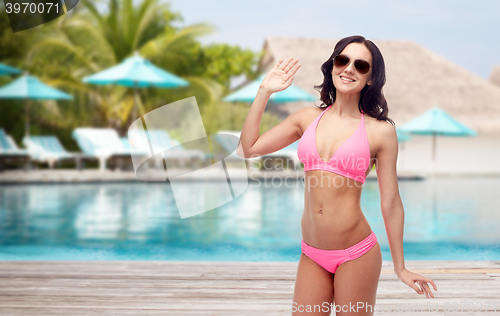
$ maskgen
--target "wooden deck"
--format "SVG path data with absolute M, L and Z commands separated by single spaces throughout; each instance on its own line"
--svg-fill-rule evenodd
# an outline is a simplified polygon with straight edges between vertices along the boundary
M 117 262 L 45 261 L 1 261 L 0 266 L 0 315 L 209 315 L 290 315 L 297 263 L 215 262 L 199 262 L 121 261 Z M 407 312 L 376 312 L 375 315 L 410 315 L 431 316 L 500 315 L 500 261 L 407 261 L 406 265 L 409 270 L 431 277 L 439 287 L 434 299 L 428 299 L 416 293 L 400 281 L 392 271 L 392 262 L 384 262 L 377 295 L 377 307 L 392 308 L 399 304 L 400 308 L 422 305 L 423 311 Z M 455 312 L 445 311 L 448 302 L 452 308 L 453 301 L 460 310 Z

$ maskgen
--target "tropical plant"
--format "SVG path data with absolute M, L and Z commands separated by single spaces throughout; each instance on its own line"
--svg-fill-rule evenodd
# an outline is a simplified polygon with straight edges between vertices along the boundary
M 144 0 L 140 2 L 129 0 L 97 0 L 92 1 L 81 1 L 78 6 L 67 14 L 55 20 L 38 27 L 12 34 L 5 11 L 0 10 L 0 60 L 29 71 L 46 83 L 73 95 L 74 101 L 31 101 L 32 135 L 44 133 L 57 135 L 68 149 L 73 150 L 78 148 L 71 138 L 71 130 L 79 126 L 114 127 L 123 135 L 134 117 L 132 113 L 134 102 L 132 89 L 116 85 L 100 86 L 82 83 L 82 78 L 118 64 L 136 51 L 156 65 L 188 81 L 190 87 L 174 89 L 148 88 L 139 90 L 139 107 L 142 114 L 161 106 L 187 97 L 196 96 L 207 133 L 212 134 L 222 129 L 241 130 L 249 104 L 231 104 L 221 101 L 222 96 L 229 93 L 231 77 L 245 75 L 249 81 L 257 77 L 257 62 L 261 55 L 240 47 L 219 43 L 204 46 L 196 39 L 211 32 L 213 27 L 205 23 L 181 27 L 174 25 L 183 21 L 181 14 L 170 10 L 169 5 L 156 0 Z M 21 101 L 10 101 L 2 105 L 2 115 L 0 125 L 8 130 L 19 141 L 23 133 L 24 112 Z M 280 122 L 272 114 L 264 112 L 260 131 L 265 131 Z M 0 77 L 2 86 L 12 79 Z
M 43 112 L 38 115 L 40 119 L 62 128 L 85 125 L 110 126 L 118 129 L 123 134 L 133 118 L 132 113 L 134 102 L 132 89 L 115 85 L 103 86 L 95 86 L 83 83 L 82 78 L 117 64 L 136 52 L 158 66 L 185 79 L 190 83 L 189 87 L 177 89 L 161 89 L 157 88 L 139 89 L 140 100 L 139 105 L 140 113 L 145 113 L 157 107 L 176 100 L 195 95 L 201 106 L 219 101 L 227 88 L 230 76 L 245 73 L 253 75 L 251 68 L 256 63 L 256 55 L 250 51 L 246 51 L 223 44 L 212 45 L 205 49 L 195 38 L 212 32 L 213 27 L 205 23 L 192 25 L 180 28 L 173 26 L 174 22 L 182 21 L 180 14 L 171 11 L 168 4 L 155 0 L 145 0 L 135 6 L 132 0 L 109 0 L 107 11 L 101 12 L 93 1 L 80 2 L 83 7 L 73 14 L 69 14 L 60 18 L 40 31 L 26 57 L 28 67 L 32 72 L 41 73 L 47 83 L 59 87 L 75 96 L 74 105 L 70 107 L 56 106 L 55 102 L 48 102 Z M 212 66 L 221 55 L 220 51 L 228 60 L 219 63 L 217 67 Z M 232 62 L 240 65 L 235 67 Z

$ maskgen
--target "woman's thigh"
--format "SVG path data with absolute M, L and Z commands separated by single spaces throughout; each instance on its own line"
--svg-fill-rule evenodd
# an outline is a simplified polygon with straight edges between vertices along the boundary
M 376 294 L 380 276 L 382 264 L 382 256 L 378 241 L 369 251 L 360 257 L 343 263 L 337 268 L 334 279 L 334 287 L 336 290 L 334 295 L 336 315 L 373 315 L 375 310 Z
M 334 291 L 333 286 L 333 275 L 324 269 L 311 259 L 302 253 L 299 261 L 297 273 L 294 290 L 294 296 L 292 304 L 292 315 L 306 315 L 310 316 L 317 315 L 330 315 L 330 307 L 333 302 Z

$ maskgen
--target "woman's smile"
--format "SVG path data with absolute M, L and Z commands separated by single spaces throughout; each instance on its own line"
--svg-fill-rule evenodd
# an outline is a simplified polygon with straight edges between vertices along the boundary
M 349 84 L 354 82 L 357 81 L 352 78 L 347 76 L 341 75 L 340 78 L 343 83 Z

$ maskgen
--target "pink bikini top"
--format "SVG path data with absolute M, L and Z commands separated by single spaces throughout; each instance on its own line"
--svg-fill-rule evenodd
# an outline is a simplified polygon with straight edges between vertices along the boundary
M 299 141 L 297 152 L 299 160 L 304 164 L 304 171 L 315 170 L 324 170 L 344 176 L 359 182 L 364 183 L 366 178 L 365 174 L 370 162 L 370 150 L 364 122 L 364 117 L 362 109 L 361 111 L 362 115 L 358 126 L 354 133 L 339 147 L 328 162 L 322 161 L 317 150 L 316 141 L 316 131 L 318 123 L 323 115 L 332 105 L 330 105 L 309 125 Z

